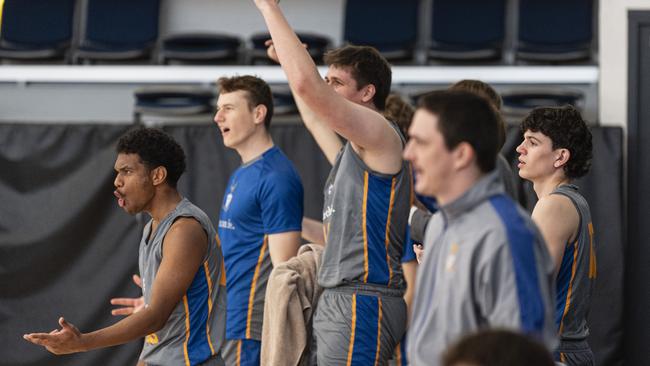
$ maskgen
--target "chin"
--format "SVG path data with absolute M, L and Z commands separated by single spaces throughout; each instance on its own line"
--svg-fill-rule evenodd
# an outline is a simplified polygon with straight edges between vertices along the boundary
M 416 193 L 426 196 L 433 197 L 435 196 L 434 189 L 425 185 L 421 184 L 416 184 L 414 188 Z M 417 182 L 420 183 L 420 181 Z

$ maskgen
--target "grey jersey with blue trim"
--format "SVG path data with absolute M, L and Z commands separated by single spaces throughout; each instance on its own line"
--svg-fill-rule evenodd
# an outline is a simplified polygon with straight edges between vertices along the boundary
M 151 288 L 162 259 L 162 245 L 167 232 L 178 218 L 191 217 L 200 223 L 208 238 L 208 246 L 204 259 L 187 291 L 172 312 L 162 329 L 145 337 L 145 343 L 140 357 L 145 363 L 153 365 L 197 365 L 218 354 L 225 338 L 225 325 L 226 295 L 222 253 L 218 243 L 215 229 L 205 213 L 185 198 L 159 224 L 155 232 L 151 233 L 152 220 L 148 222 L 144 229 L 139 252 L 139 268 L 143 283 L 143 293 L 146 305 L 151 301 Z
M 556 322 L 562 342 L 567 340 L 576 341 L 585 340 L 589 333 L 586 319 L 588 314 L 591 297 L 596 276 L 596 261 L 594 235 L 589 205 L 580 193 L 575 185 L 561 185 L 550 194 L 559 194 L 569 198 L 578 212 L 580 219 L 578 234 L 574 241 L 567 243 L 557 278 Z
M 406 235 L 408 215 L 411 201 L 411 174 L 407 163 L 403 161 L 401 170 L 395 175 L 387 175 L 374 172 L 366 165 L 348 142 L 340 152 L 327 180 L 324 191 L 325 195 L 323 217 L 326 244 L 319 276 L 319 284 L 323 287 L 328 288 L 351 283 L 368 283 L 403 289 L 405 285 L 401 264 L 401 258 Z
M 443 352 L 449 345 L 468 333 L 485 328 L 507 328 L 531 334 L 545 343 L 549 350 L 553 350 L 556 344 L 556 333 L 553 320 L 554 288 L 554 270 L 552 261 L 541 236 L 527 213 L 503 193 L 503 186 L 495 171 L 482 178 L 458 199 L 444 206 L 432 217 L 427 229 L 423 265 L 418 269 L 412 319 L 408 337 L 408 357 L 412 365 L 438 365 Z

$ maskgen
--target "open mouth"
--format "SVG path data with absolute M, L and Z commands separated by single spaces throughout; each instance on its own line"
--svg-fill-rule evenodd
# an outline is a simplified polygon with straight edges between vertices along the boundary
M 124 208 L 125 204 L 125 199 L 124 199 L 122 194 L 116 190 L 114 192 L 115 197 L 118 199 L 118 205 L 122 208 Z

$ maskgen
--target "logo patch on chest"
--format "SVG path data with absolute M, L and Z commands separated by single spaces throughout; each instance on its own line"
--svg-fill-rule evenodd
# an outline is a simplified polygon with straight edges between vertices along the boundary
M 445 268 L 446 272 L 452 272 L 454 271 L 456 267 L 457 255 L 459 248 L 458 244 L 456 243 L 452 243 L 449 250 L 449 253 L 446 259 L 445 264 Z

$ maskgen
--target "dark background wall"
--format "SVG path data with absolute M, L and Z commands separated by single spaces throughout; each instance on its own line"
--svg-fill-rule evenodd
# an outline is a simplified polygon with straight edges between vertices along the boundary
M 118 207 L 112 194 L 114 147 L 116 140 L 129 127 L 120 125 L 66 125 L 0 124 L 0 365 L 134 365 L 142 342 L 70 356 L 54 356 L 22 339 L 23 333 L 54 330 L 59 316 L 64 316 L 83 331 L 89 331 L 112 324 L 118 319 L 110 315 L 109 298 L 120 296 L 138 296 L 138 289 L 131 282 L 130 275 L 137 272 L 137 248 L 142 226 L 148 217 L 130 217 Z M 592 330 L 591 342 L 601 365 L 618 364 L 621 358 L 623 264 L 622 253 L 623 204 L 622 195 L 622 134 L 619 128 L 594 127 L 595 162 L 591 173 L 579 183 L 591 204 L 597 240 L 598 264 L 598 282 L 590 319 Z M 229 175 L 239 164 L 237 154 L 224 148 L 216 129 L 209 125 L 178 125 L 164 127 L 184 147 L 188 160 L 188 171 L 178 184 L 180 192 L 198 205 L 216 222 L 220 204 Z M 279 125 L 272 128 L 273 139 L 296 165 L 305 186 L 305 215 L 319 219 L 322 203 L 322 188 L 330 166 L 311 137 L 301 125 Z M 514 148 L 520 140 L 519 131 L 511 129 L 505 150 L 511 161 L 515 160 Z M 532 208 L 533 201 L 528 200 L 523 204 Z

